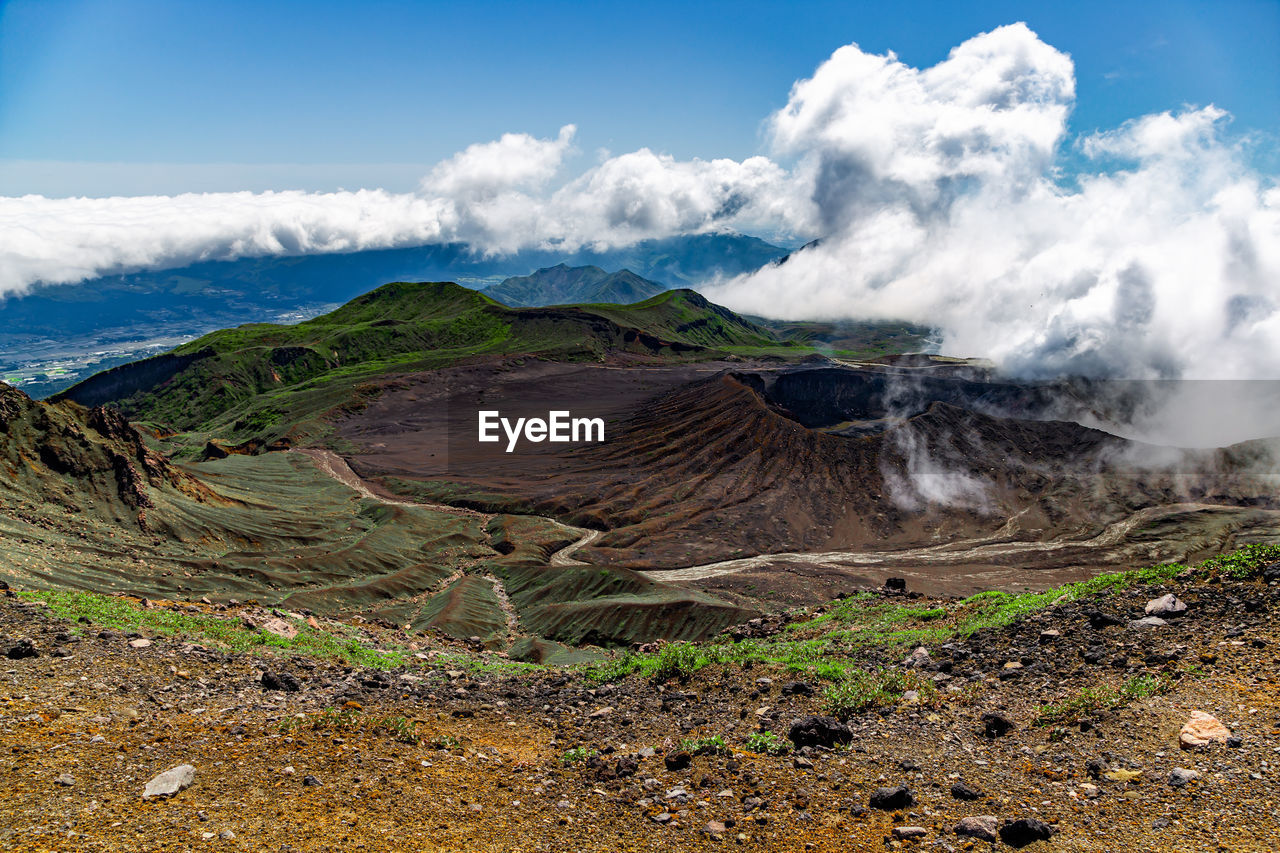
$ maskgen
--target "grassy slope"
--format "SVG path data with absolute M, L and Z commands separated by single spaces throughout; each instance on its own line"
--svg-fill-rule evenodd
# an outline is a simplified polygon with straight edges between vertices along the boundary
M 782 321 L 751 317 L 781 340 L 808 347 L 828 355 L 857 360 L 866 360 L 878 357 L 927 350 L 931 328 L 908 323 L 888 321 Z
M 707 642 L 673 642 L 651 653 L 625 653 L 586 667 L 583 673 L 594 683 L 612 682 L 633 675 L 662 680 L 687 677 L 707 666 L 720 663 L 756 663 L 828 682 L 827 701 L 832 707 L 853 697 L 898 701 L 903 690 L 924 687 L 865 670 L 858 661 L 861 650 L 883 650 L 897 656 L 920 644 L 934 645 L 966 638 L 978 631 L 1012 625 L 1063 601 L 1098 600 L 1138 587 L 1170 580 L 1181 575 L 1228 580 L 1249 580 L 1280 558 L 1280 546 L 1254 545 L 1207 560 L 1193 568 L 1178 563 L 1109 574 L 1044 592 L 1016 594 L 988 592 L 934 607 L 858 594 L 804 614 L 774 638 L 733 641 L 723 636 Z M 326 620 L 316 629 L 297 619 L 298 636 L 289 640 L 248 628 L 234 615 L 229 618 L 211 612 L 190 614 L 171 607 L 146 607 L 132 599 L 86 592 L 53 590 L 19 593 L 23 598 L 45 601 L 57 616 L 120 629 L 182 637 L 227 649 L 272 648 L 284 653 L 308 655 L 376 668 L 392 668 L 416 664 L 404 647 Z M 1128 681 L 1115 698 L 1124 700 L 1160 687 Z M 1056 722 L 1064 710 L 1055 706 L 1044 708 L 1043 723 Z
M 598 360 L 616 352 L 665 360 L 714 358 L 730 353 L 796 356 L 810 350 L 788 342 L 689 291 L 669 291 L 631 306 L 597 304 L 551 308 L 510 309 L 475 291 L 450 283 L 393 283 L 366 294 L 330 313 L 293 326 L 253 324 L 212 333 L 174 350 L 176 356 L 199 356 L 166 381 L 150 383 L 115 398 L 130 418 L 165 424 L 182 431 L 210 431 L 226 438 L 255 437 L 273 440 L 331 410 L 356 403 L 370 389 L 361 383 L 385 374 L 443 367 L 486 355 L 525 355 L 562 361 Z M 112 377 L 105 376 L 81 384 L 85 387 Z M 128 366 L 114 373 L 115 379 L 125 375 Z
M 1156 584 L 1186 575 L 1233 580 L 1252 579 L 1280 558 L 1280 546 L 1256 544 L 1209 559 L 1194 567 L 1173 563 L 1102 575 L 1040 592 L 1019 593 L 985 592 L 934 607 L 885 599 L 872 593 L 859 593 L 803 615 L 772 638 L 734 640 L 724 635 L 704 643 L 670 643 L 651 653 L 627 653 L 589 668 L 588 678 L 602 684 L 634 674 L 656 679 L 685 678 L 714 663 L 778 667 L 792 674 L 824 681 L 827 710 L 839 716 L 899 701 L 906 690 L 917 690 L 923 697 L 937 687 L 909 671 L 866 668 L 864 658 L 869 651 L 897 659 L 919 646 L 932 647 L 965 639 L 982 630 L 1005 628 L 1060 603 L 1107 598 L 1142 585 Z M 1141 679 L 1127 681 L 1117 689 L 1099 689 L 1061 707 L 1044 707 L 1038 720 L 1048 725 L 1090 706 L 1111 707 L 1166 689 L 1167 684 Z

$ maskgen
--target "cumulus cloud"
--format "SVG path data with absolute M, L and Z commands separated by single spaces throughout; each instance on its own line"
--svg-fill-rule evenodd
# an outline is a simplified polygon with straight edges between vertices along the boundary
M 811 78 L 795 84 L 787 105 L 771 119 L 774 147 L 782 154 L 805 155 L 804 179 L 809 185 L 819 226 L 828 231 L 883 212 L 886 206 L 904 203 L 921 219 L 946 210 L 951 199 L 978 181 L 1002 184 L 1014 193 L 1042 175 L 1051 164 L 1075 92 L 1071 59 L 1042 42 L 1020 23 L 975 38 L 954 49 L 946 61 L 922 72 L 908 67 L 894 57 L 866 54 L 854 44 L 839 49 Z
M 578 240 L 609 245 L 702 230 L 743 221 L 785 223 L 795 217 L 778 194 L 785 189 L 786 172 L 767 158 L 758 156 L 739 162 L 728 159 L 681 161 L 645 149 L 610 159 L 558 191 L 549 206 L 556 213 L 555 228 L 566 234 L 581 235 Z
M 791 90 L 788 104 L 769 120 L 770 157 L 681 161 L 647 149 L 601 157 L 581 175 L 566 174 L 576 129 L 569 124 L 548 140 L 520 133 L 472 146 L 432 168 L 417 192 L 233 193 L 101 199 L 0 198 L 0 294 L 20 292 L 37 282 L 71 282 L 107 273 L 250 255 L 330 252 L 460 240 L 487 254 L 533 247 L 613 246 L 675 234 L 734 228 L 823 238 L 781 265 L 707 287 L 707 295 L 736 309 L 782 318 L 896 318 L 937 326 L 948 354 L 990 357 L 1010 372 L 1147 378 L 1211 376 L 1280 378 L 1280 190 L 1273 179 L 1256 173 L 1225 131 L 1231 117 L 1212 106 L 1138 117 L 1115 129 L 1070 142 L 1067 123 L 1076 95 L 1072 60 L 1020 23 L 969 38 L 933 68 L 916 69 L 894 57 L 843 46 Z M 1074 144 L 1085 165 L 1064 179 L 1060 172 L 1065 147 Z
M 1212 106 L 1139 118 L 1078 143 L 1092 164 L 1069 190 L 1060 184 L 1055 168 L 1074 94 L 1072 61 L 1019 24 L 972 38 L 926 71 L 846 46 L 792 91 L 790 101 L 771 121 L 776 148 L 802 158 L 792 173 L 810 198 L 812 221 L 825 239 L 782 264 L 715 286 L 707 294 L 733 308 L 795 319 L 828 316 L 895 318 L 937 325 L 948 354 L 989 357 L 1011 373 L 1034 376 L 1064 373 L 1130 378 L 1280 378 L 1280 189 L 1249 170 L 1239 149 L 1223 140 L 1224 112 Z
M 573 124 L 561 128 L 556 140 L 539 140 L 527 134 L 507 133 L 495 142 L 473 144 L 461 152 L 437 165 L 421 184 L 427 194 L 441 196 L 461 202 L 491 199 L 499 194 L 524 188 L 539 189 L 554 177 L 570 147 L 576 128 Z

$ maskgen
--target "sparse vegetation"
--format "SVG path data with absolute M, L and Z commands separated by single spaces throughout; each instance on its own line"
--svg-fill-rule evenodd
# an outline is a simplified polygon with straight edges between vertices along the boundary
M 400 715 L 367 715 L 355 708 L 328 709 L 317 714 L 294 716 L 281 721 L 280 728 L 283 733 L 295 733 L 299 731 L 334 732 L 353 732 L 358 731 L 370 734 L 388 735 L 399 742 L 414 745 L 421 743 L 417 722 Z
M 752 752 L 771 755 L 781 755 L 790 752 L 792 747 L 790 742 L 771 731 L 753 732 L 747 736 L 744 743 L 745 749 Z
M 1214 557 L 1194 568 L 1178 563 L 1166 563 L 1142 569 L 1101 574 L 1089 579 L 1038 592 L 1012 593 L 989 590 L 943 606 L 924 607 L 864 591 L 832 603 L 823 613 L 789 624 L 783 632 L 772 638 L 735 640 L 724 638 L 703 643 L 672 642 L 651 653 L 626 653 L 583 670 L 588 680 L 603 684 L 635 674 L 655 679 L 686 678 L 710 664 L 768 665 L 796 674 L 833 682 L 833 704 L 864 709 L 892 704 L 906 690 L 917 690 L 923 702 L 931 701 L 937 690 L 931 682 L 907 673 L 902 684 L 868 675 L 857 666 L 856 653 L 864 648 L 886 648 L 906 654 L 911 648 L 962 640 L 981 630 L 1002 628 L 1049 607 L 1093 596 L 1108 596 L 1139 586 L 1164 583 L 1190 570 L 1200 575 L 1222 574 L 1233 579 L 1249 578 L 1280 557 L 1280 545 L 1250 545 L 1230 554 Z
M 666 680 L 672 678 L 687 678 L 710 661 L 697 645 L 687 642 L 677 642 L 664 645 L 658 653 L 652 675 L 657 680 Z
M 350 665 L 379 669 L 390 669 L 410 664 L 411 656 L 407 649 L 377 646 L 354 629 L 343 625 L 335 625 L 328 629 L 315 629 L 302 622 L 296 624 L 298 631 L 296 637 L 286 638 L 246 626 L 241 619 L 184 612 L 168 606 L 142 608 L 140 604 L 127 598 L 86 592 L 58 590 L 20 593 L 24 598 L 46 602 L 52 612 L 74 622 L 82 617 L 94 624 L 125 631 L 140 631 L 151 634 L 183 638 L 235 651 L 278 651 L 338 660 Z
M 1103 712 L 1123 706 L 1135 701 L 1168 692 L 1174 684 L 1173 679 L 1165 675 L 1139 675 L 1127 680 L 1117 688 L 1108 686 L 1086 687 L 1068 699 L 1041 707 L 1035 718 L 1035 724 L 1040 725 L 1074 724 Z
M 679 749 L 695 755 L 710 755 L 727 753 L 729 751 L 723 738 L 718 735 L 681 739 Z
M 1280 545 L 1262 544 L 1250 544 L 1236 551 L 1211 558 L 1201 564 L 1201 570 L 1208 575 L 1220 575 L 1235 580 L 1247 579 L 1258 575 L 1263 568 L 1280 560 Z
M 431 748 L 444 751 L 453 751 L 461 748 L 461 743 L 456 737 L 449 735 L 438 735 L 430 739 L 428 744 Z
M 136 631 L 155 636 L 175 637 L 232 651 L 251 651 L 258 653 L 300 654 L 365 668 L 383 670 L 421 665 L 408 648 L 377 641 L 356 627 L 338 623 L 325 623 L 319 628 L 312 628 L 305 622 L 293 620 L 298 632 L 296 636 L 288 638 L 249 627 L 237 616 L 221 616 L 208 613 L 190 613 L 165 605 L 146 607 L 130 598 L 77 591 L 55 590 L 51 591 L 25 591 L 18 593 L 23 599 L 47 602 L 51 613 L 75 622 L 83 618 L 91 624 L 127 632 Z M 539 665 L 507 661 L 482 661 L 469 654 L 440 657 L 439 663 L 479 672 L 534 670 L 540 669 Z
M 844 719 L 861 712 L 894 705 L 902 701 L 908 691 L 914 691 L 916 701 L 920 704 L 927 704 L 936 699 L 937 691 L 933 682 L 910 670 L 893 670 L 881 668 L 873 671 L 855 671 L 825 689 L 823 693 L 823 707 L 826 712 L 840 719 Z
M 561 757 L 560 761 L 563 766 L 570 766 L 579 763 L 584 763 L 599 755 L 599 751 L 595 749 L 584 746 L 579 746 L 567 750 Z

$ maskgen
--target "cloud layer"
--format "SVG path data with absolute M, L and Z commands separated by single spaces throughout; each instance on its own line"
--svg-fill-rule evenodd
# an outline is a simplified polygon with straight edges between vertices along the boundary
M 1125 378 L 1280 378 L 1280 189 L 1248 169 L 1240 152 L 1221 138 L 1226 115 L 1213 107 L 1139 117 L 1120 128 L 1081 140 L 1080 152 L 1096 169 L 1078 175 L 1075 189 L 1061 187 L 1055 167 L 1074 93 L 1071 61 L 1019 24 L 972 38 L 937 66 L 923 71 L 846 46 L 792 90 L 790 101 L 771 121 L 775 145 L 802 158 L 791 177 L 805 188 L 824 241 L 778 266 L 710 288 L 707 295 L 737 309 L 795 318 L 827 315 L 908 319 L 940 327 L 945 353 L 991 358 L 1011 373 L 1029 375 L 1068 373 Z
M 1075 142 L 1084 170 L 1065 181 L 1059 173 L 1075 91 L 1073 62 L 1019 23 L 970 38 L 935 67 L 921 69 L 847 45 L 792 88 L 788 104 L 769 120 L 771 157 L 680 161 L 646 149 L 608 158 L 574 179 L 563 178 L 576 128 L 566 125 L 553 140 L 516 133 L 470 147 L 432 169 L 416 192 L 226 193 L 99 199 L 0 198 L 0 295 L 21 292 L 37 282 L 73 282 L 103 274 L 252 255 L 330 252 L 463 240 L 484 253 L 505 253 L 528 247 L 610 246 L 681 233 L 733 229 L 823 238 L 782 265 L 708 287 L 708 296 L 740 310 L 787 318 L 893 318 L 937 325 L 949 354 L 990 357 L 1011 372 L 1034 375 L 1068 372 L 1136 378 L 1187 376 L 1280 378 L 1280 192 L 1274 179 L 1254 173 L 1224 131 L 1230 117 L 1211 106 L 1149 116 Z

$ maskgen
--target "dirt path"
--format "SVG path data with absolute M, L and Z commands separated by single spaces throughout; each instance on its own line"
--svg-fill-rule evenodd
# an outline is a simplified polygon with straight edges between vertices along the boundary
M 521 633 L 519 623 L 518 613 L 510 601 L 504 585 L 500 579 L 492 575 L 483 575 L 484 579 L 491 583 L 499 605 L 506 617 L 509 640 Z
M 317 469 L 354 490 L 363 497 L 391 505 L 420 507 L 435 511 L 459 515 L 466 515 L 489 519 L 492 515 L 469 509 L 440 504 L 410 501 L 375 492 L 368 483 L 354 471 L 343 457 L 331 451 L 314 448 L 292 450 L 304 455 L 311 459 Z
M 438 512 L 477 517 L 487 523 L 495 515 L 470 509 L 441 504 L 403 500 L 374 491 L 370 484 L 354 471 L 343 457 L 331 451 L 317 448 L 308 448 L 295 450 L 311 459 L 318 470 L 349 487 L 365 498 L 396 506 L 419 507 Z M 600 532 L 571 526 L 549 517 L 535 516 L 569 531 L 579 534 L 578 540 L 552 553 L 549 558 L 550 565 L 561 566 L 585 565 L 582 561 L 572 559 L 571 555 L 600 537 Z M 490 578 L 496 584 L 495 589 L 507 612 L 509 624 L 516 618 L 503 588 L 499 593 L 500 581 Z
M 1134 528 L 1164 516 L 1202 509 L 1222 509 L 1216 505 L 1185 503 L 1143 509 L 1109 526 L 1096 536 L 1085 540 L 1062 538 L 1039 542 L 975 540 L 893 551 L 867 551 L 787 552 L 759 555 L 670 570 L 653 570 L 640 572 L 652 579 L 668 582 L 698 581 L 765 567 L 776 561 L 833 567 L 870 567 L 884 565 L 956 565 L 975 564 L 1020 554 L 1045 553 L 1071 548 L 1092 549 L 1119 547 Z
M 582 536 L 579 540 L 560 549 L 550 556 L 550 565 L 561 566 L 583 565 L 586 563 L 571 558 L 572 554 L 595 541 L 602 534 L 598 531 L 590 530 L 568 526 L 559 522 L 555 522 L 567 530 L 578 532 Z
M 677 569 L 642 571 L 648 578 L 665 582 L 694 582 L 764 568 L 774 563 L 802 564 L 830 568 L 866 568 L 882 566 L 956 566 L 980 564 L 1019 555 L 1042 554 L 1074 548 L 1089 550 L 1121 548 L 1127 536 L 1134 529 L 1169 515 L 1206 509 L 1222 509 L 1216 505 L 1197 503 L 1182 503 L 1139 510 L 1126 518 L 1108 525 L 1103 531 L 1088 539 L 1059 538 L 1046 541 L 1008 541 L 1009 524 L 994 536 L 982 539 L 893 551 L 867 551 L 779 552 L 720 561 Z M 435 511 L 475 516 L 487 520 L 493 515 L 446 505 L 401 500 L 375 492 L 338 454 L 326 450 L 307 449 L 299 451 L 311 458 L 317 468 L 367 498 L 394 505 L 423 507 Z M 586 564 L 571 555 L 599 539 L 601 532 L 570 526 L 549 517 L 537 517 L 579 534 L 580 538 L 550 555 L 548 564 L 561 567 Z M 499 595 L 511 625 L 515 617 L 503 591 Z

